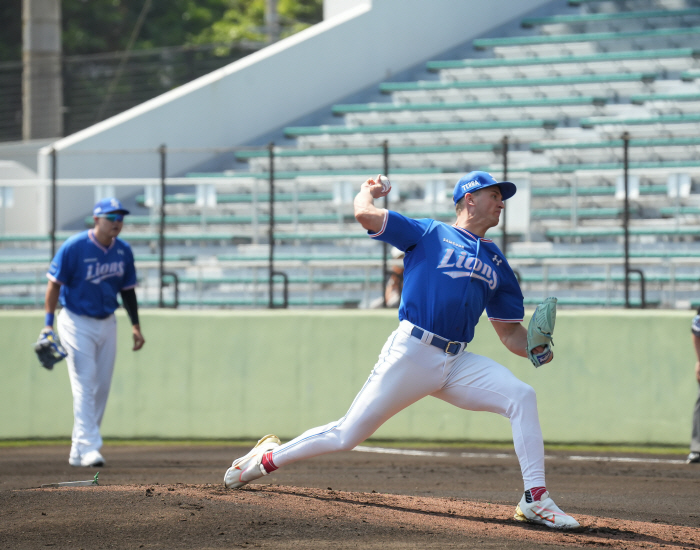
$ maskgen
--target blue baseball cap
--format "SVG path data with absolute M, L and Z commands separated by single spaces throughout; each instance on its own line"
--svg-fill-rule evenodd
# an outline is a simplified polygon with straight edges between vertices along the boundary
M 93 210 L 93 216 L 98 216 L 111 213 L 117 213 L 125 215 L 130 213 L 124 208 L 121 202 L 117 199 L 113 197 L 108 197 L 110 198 L 105 198 L 96 203 Z
M 453 199 L 455 204 L 468 193 L 471 193 L 477 190 L 496 185 L 500 188 L 501 194 L 504 201 L 512 197 L 516 192 L 516 186 L 511 182 L 498 182 L 491 174 L 481 171 L 472 171 L 461 178 L 454 187 Z

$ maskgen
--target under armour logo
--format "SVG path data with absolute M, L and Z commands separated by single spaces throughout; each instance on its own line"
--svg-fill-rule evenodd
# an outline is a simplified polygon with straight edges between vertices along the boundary
M 503 260 L 496 255 L 494 255 L 494 256 L 492 259 L 493 262 L 499 267 Z

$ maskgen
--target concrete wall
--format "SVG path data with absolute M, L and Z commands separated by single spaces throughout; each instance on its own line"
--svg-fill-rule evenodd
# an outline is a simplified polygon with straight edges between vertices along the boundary
M 164 143 L 170 148 L 213 148 L 232 147 L 250 142 L 302 117 L 458 45 L 545 3 L 541 0 L 495 0 L 485 3 L 474 0 L 367 0 L 359 1 L 337 0 L 329 5 L 327 20 L 218 70 L 98 124 L 56 142 L 52 145 L 58 152 L 58 178 L 157 177 L 159 164 L 155 150 Z M 168 156 L 168 174 L 178 174 L 209 159 L 213 153 L 188 153 Z M 73 210 L 91 206 L 91 202 L 72 195 L 64 197 L 59 193 L 59 225 L 76 217 Z M 39 154 L 39 176 L 47 179 L 50 170 L 49 147 L 44 147 Z M 133 151 L 114 155 L 108 152 L 125 149 Z M 151 149 L 146 153 L 132 152 L 140 149 Z
M 255 438 L 271 432 L 288 439 L 311 427 L 341 418 L 367 377 L 387 336 L 397 325 L 396 311 L 284 311 L 142 311 L 140 316 L 147 344 L 141 352 L 130 351 L 130 332 L 125 315 L 120 315 L 120 341 L 114 382 L 103 425 L 105 437 L 212 438 Z M 689 444 L 691 416 L 697 392 L 689 327 L 691 312 L 646 311 L 562 311 L 558 312 L 554 363 L 535 370 L 528 361 L 512 355 L 502 346 L 486 318 L 478 325 L 472 351 L 495 358 L 536 389 L 541 422 L 546 442 L 658 444 Z M 43 324 L 43 312 L 0 312 L 0 348 L 3 352 L 0 392 L 0 438 L 69 437 L 72 424 L 70 387 L 64 363 L 49 372 L 39 366 L 30 345 Z M 395 416 L 376 433 L 376 437 L 436 440 L 512 440 L 508 421 L 491 413 L 462 411 L 429 396 Z

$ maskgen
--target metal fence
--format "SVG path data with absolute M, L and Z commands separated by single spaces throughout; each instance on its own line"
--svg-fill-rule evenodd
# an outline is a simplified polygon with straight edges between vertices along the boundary
M 262 48 L 263 43 L 241 43 L 233 45 L 214 44 L 199 46 L 161 48 L 157 49 L 64 57 L 62 65 L 64 108 L 63 135 L 69 135 L 117 114 L 246 56 Z M 0 64 L 0 141 L 13 141 L 22 139 L 22 62 L 6 62 Z
M 158 149 L 113 151 L 108 156 L 143 155 L 149 168 L 143 178 L 115 179 L 62 179 L 61 166 L 70 156 L 106 154 L 102 151 L 66 151 L 52 155 L 54 177 L 45 181 L 0 181 L 0 249 L 0 305 L 34 307 L 41 304 L 39 276 L 60 243 L 72 233 L 91 224 L 90 209 L 97 199 L 118 194 L 132 209 L 122 236 L 139 250 L 139 270 L 143 278 L 140 300 L 151 306 L 250 307 L 322 306 L 343 307 L 380 301 L 392 266 L 397 264 L 383 243 L 372 241 L 353 219 L 352 198 L 363 177 L 381 172 L 389 175 L 395 188 L 389 206 L 414 217 L 432 217 L 451 223 L 455 219 L 449 191 L 461 174 L 442 171 L 423 172 L 397 169 L 390 144 L 384 141 L 383 146 L 363 149 L 363 165 L 342 170 L 292 171 L 281 162 L 291 152 L 274 146 L 230 149 L 179 149 L 162 146 Z M 519 274 L 528 304 L 552 293 L 577 285 L 568 295 L 570 305 L 679 307 L 680 299 L 693 299 L 698 287 L 700 255 L 695 252 L 695 228 L 678 226 L 678 231 L 635 233 L 635 246 L 630 245 L 628 200 L 615 226 L 608 224 L 608 244 L 579 246 L 574 241 L 558 252 L 550 246 L 540 255 L 536 245 L 552 245 L 551 241 L 533 243 L 510 227 L 508 248 L 504 226 L 497 228 L 494 238 Z M 231 159 L 230 170 L 218 168 L 209 172 L 172 175 L 171 165 L 201 166 L 202 157 Z M 24 189 L 44 192 L 45 202 L 56 206 L 42 212 L 43 220 L 27 219 L 37 211 L 35 195 L 22 195 Z M 537 173 L 525 174 L 512 167 L 507 170 L 512 180 L 529 176 L 532 190 L 546 183 Z M 504 177 L 509 160 L 502 141 L 493 145 L 494 159 L 501 160 Z M 578 193 L 574 177 L 567 197 L 575 210 Z M 41 221 L 47 229 L 39 234 L 26 230 Z M 258 159 L 250 171 L 240 159 Z M 12 296 L 12 288 L 23 288 L 22 295 Z M 426 215 L 410 214 L 417 205 Z M 531 253 L 516 245 L 533 245 Z M 627 180 L 627 169 L 615 173 Z M 646 234 L 658 242 L 651 248 Z M 573 238 L 587 238 L 585 230 Z M 438 180 L 442 180 L 441 192 L 436 192 Z M 630 282 L 634 283 L 634 296 L 630 296 Z

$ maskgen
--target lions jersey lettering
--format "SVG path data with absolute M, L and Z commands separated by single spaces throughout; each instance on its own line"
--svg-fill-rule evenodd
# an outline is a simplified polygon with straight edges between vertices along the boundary
M 523 298 L 515 275 L 498 248 L 491 240 L 479 237 L 464 229 L 430 219 L 412 219 L 389 210 L 381 231 L 370 236 L 389 243 L 404 252 L 404 284 L 398 317 L 452 341 L 470 342 L 474 335 L 474 330 L 485 309 L 490 319 L 507 322 L 521 322 L 524 316 Z
M 444 271 L 443 273 L 453 278 L 466 277 L 471 277 L 485 281 L 492 290 L 496 288 L 497 284 L 497 276 L 495 271 L 492 267 L 478 259 L 473 257 L 467 257 L 467 252 L 463 251 L 460 252 L 455 262 L 450 264 L 449 261 L 455 252 L 454 249 L 448 249 L 445 254 L 438 268 L 439 269 L 453 267 L 460 269 L 459 271 Z
M 59 250 L 51 263 L 47 276 L 51 280 L 61 284 L 59 299 L 62 306 L 79 315 L 102 318 L 112 314 L 119 306 L 116 296 L 119 291 L 136 287 L 136 274 L 131 246 L 117 237 L 107 249 L 99 243 L 90 229 L 68 239 Z
M 94 264 L 88 264 L 88 269 L 85 281 L 97 284 L 110 277 L 123 277 L 124 273 L 124 261 L 100 264 L 97 260 Z

